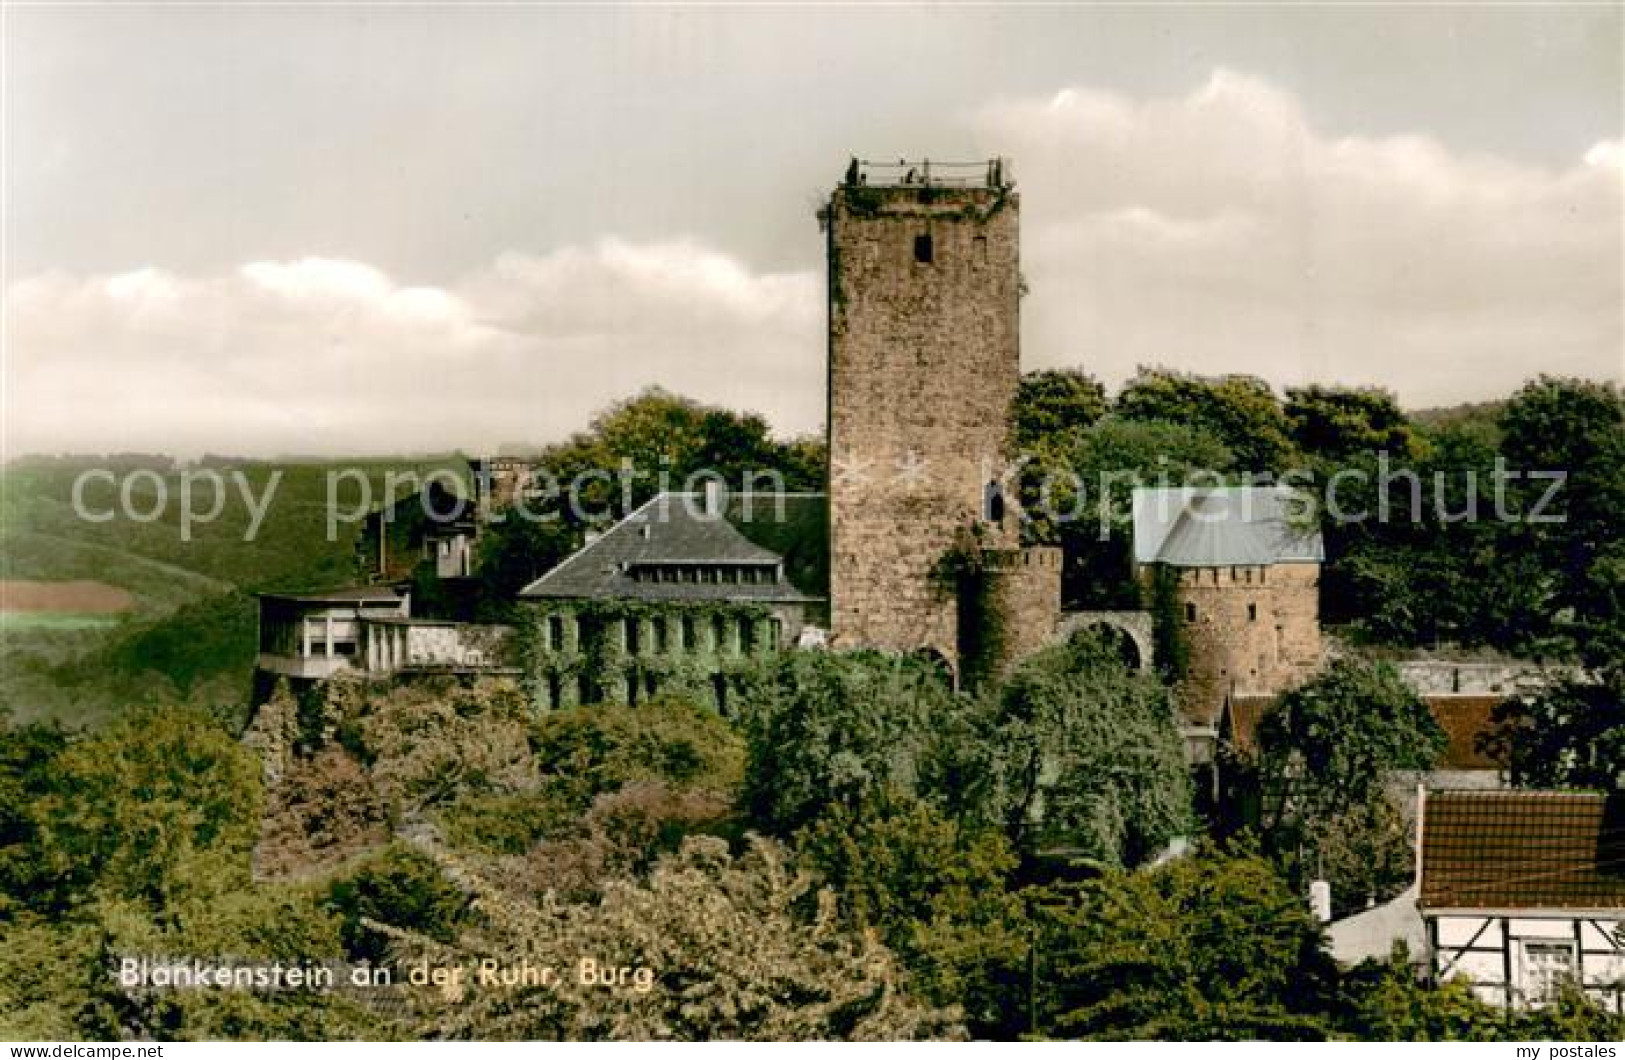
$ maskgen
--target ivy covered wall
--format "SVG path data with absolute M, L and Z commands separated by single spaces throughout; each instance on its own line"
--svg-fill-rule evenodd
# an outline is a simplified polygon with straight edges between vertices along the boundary
M 525 683 L 538 710 L 596 703 L 639 704 L 662 694 L 677 694 L 727 710 L 739 677 L 758 660 L 783 646 L 785 620 L 766 605 L 725 602 L 653 602 L 614 600 L 550 600 L 522 606 L 518 646 Z

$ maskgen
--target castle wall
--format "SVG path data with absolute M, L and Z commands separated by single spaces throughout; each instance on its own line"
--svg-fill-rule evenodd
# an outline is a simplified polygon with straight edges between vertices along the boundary
M 1318 564 L 1302 563 L 1254 567 L 1195 568 L 1180 570 L 1176 594 L 1178 615 L 1187 647 L 1187 670 L 1175 693 L 1187 724 L 1216 727 L 1226 695 L 1272 695 L 1288 690 L 1313 675 L 1321 665 L 1323 654 L 1318 617 Z
M 826 214 L 829 266 L 829 399 L 832 645 L 906 651 L 933 649 L 957 666 L 959 617 L 956 591 L 942 564 L 959 535 L 983 516 L 988 482 L 999 475 L 1008 448 L 1010 408 L 1019 379 L 1018 203 L 1007 188 L 846 185 L 834 192 Z M 1006 498 L 1003 525 L 983 525 L 980 545 L 1012 549 L 1018 544 L 1013 496 Z M 929 261 L 919 261 L 924 240 L 929 239 Z
M 1557 680 L 1579 676 L 1582 671 L 1574 666 L 1548 666 L 1517 660 L 1502 662 L 1460 662 L 1432 659 L 1411 659 L 1396 664 L 1402 678 L 1421 695 L 1507 695 L 1539 692 Z
M 1054 641 L 1057 626 L 1062 560 L 1060 548 L 1032 547 L 1018 550 L 983 550 L 978 572 L 967 578 L 960 646 L 963 682 L 972 687 L 1001 676 L 1020 660 Z

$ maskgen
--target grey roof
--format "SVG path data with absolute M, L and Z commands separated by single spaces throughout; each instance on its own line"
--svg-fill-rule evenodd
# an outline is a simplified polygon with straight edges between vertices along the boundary
M 749 497 L 729 496 L 718 515 L 707 515 L 703 494 L 662 492 L 522 590 L 520 598 L 568 598 L 690 601 L 721 600 L 768 602 L 804 602 L 822 599 L 827 593 L 827 500 L 823 494 L 755 494 Z M 765 583 L 651 582 L 637 580 L 632 573 L 640 567 L 673 565 L 716 566 L 782 566 L 783 579 Z
M 1258 566 L 1281 563 L 1323 563 L 1325 549 L 1318 527 L 1294 525 L 1296 501 L 1308 500 L 1288 486 L 1243 486 L 1231 487 L 1136 488 L 1133 497 L 1134 559 L 1139 564 L 1161 563 L 1181 567 Z
M 338 604 L 347 603 L 369 603 L 392 604 L 399 603 L 405 598 L 387 585 L 346 587 L 331 590 L 303 593 L 279 593 L 269 592 L 257 594 L 260 598 L 313 604 L 328 603 Z

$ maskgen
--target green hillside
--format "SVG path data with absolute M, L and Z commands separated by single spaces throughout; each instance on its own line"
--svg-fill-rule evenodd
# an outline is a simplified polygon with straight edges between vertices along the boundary
M 354 580 L 356 523 L 342 523 L 328 540 L 328 474 L 354 468 L 335 493 L 339 512 L 359 511 L 364 475 L 375 506 L 381 502 L 387 476 L 447 469 L 467 475 L 460 459 L 288 463 L 210 462 L 230 483 L 217 519 L 184 527 L 180 497 L 183 471 L 164 458 L 109 460 L 88 458 L 16 462 L 0 471 L 0 578 L 9 581 L 91 581 L 118 587 L 133 597 L 132 609 L 116 615 L 10 611 L 0 622 L 0 706 L 15 722 L 52 717 L 69 724 L 94 724 L 138 702 L 188 701 L 237 716 L 246 704 L 254 653 L 254 592 L 329 587 Z M 73 509 L 74 484 L 84 471 L 106 467 L 122 478 L 140 466 L 159 475 L 140 474 L 127 492 L 128 511 L 121 510 L 120 489 L 104 479 L 87 481 L 82 497 L 88 512 L 115 516 L 100 522 L 83 519 Z M 232 473 L 238 470 L 257 506 L 275 481 L 259 526 Z M 196 487 L 193 510 L 207 514 L 215 505 L 206 483 Z

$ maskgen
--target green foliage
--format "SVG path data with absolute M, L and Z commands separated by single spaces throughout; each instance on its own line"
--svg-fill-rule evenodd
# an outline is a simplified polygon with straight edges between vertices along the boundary
M 1625 655 L 1625 525 L 1625 401 L 1612 385 L 1542 376 L 1503 405 L 1439 419 L 1418 431 L 1414 455 L 1379 464 L 1368 457 L 1348 457 L 1340 470 L 1364 473 L 1363 481 L 1346 476 L 1338 484 L 1338 504 L 1344 512 L 1367 513 L 1359 522 L 1326 521 L 1329 564 L 1324 592 L 1327 617 L 1356 623 L 1358 631 L 1374 641 L 1403 645 L 1485 645 L 1539 658 L 1579 655 L 1594 666 Z M 1549 498 L 1553 472 L 1567 476 Z
M 475 616 L 484 621 L 521 621 L 515 599 L 521 590 L 572 553 L 583 542 L 579 530 L 560 520 L 542 521 L 513 517 L 494 522 L 483 530 L 479 543 L 477 574 L 479 589 Z
M 923 794 L 932 788 L 933 772 L 944 749 L 944 738 L 962 708 L 936 670 L 923 660 L 865 652 L 842 653 L 792 652 L 773 657 L 747 682 L 739 715 L 749 751 L 744 801 L 756 823 L 775 834 L 788 836 L 818 819 L 833 805 L 855 806 L 886 793 Z
M 587 702 L 616 704 L 628 699 L 627 680 L 633 681 L 640 693 L 716 702 L 716 678 L 720 674 L 726 689 L 734 689 L 771 649 L 761 627 L 772 617 L 766 605 L 728 601 L 684 601 L 681 605 L 628 599 L 603 599 L 560 602 L 519 607 L 519 652 L 533 700 L 540 709 L 548 709 L 548 682 L 556 682 L 561 689 L 580 689 Z M 628 653 L 623 633 L 628 622 L 673 622 L 681 617 L 693 622 L 697 630 L 706 630 L 717 618 L 742 628 L 749 623 L 758 633 L 754 652 L 701 652 L 693 650 Z M 545 630 L 548 614 L 561 611 L 574 619 L 578 633 L 575 643 L 567 647 L 549 646 Z M 668 626 L 669 643 L 675 643 L 676 633 Z
M 77 920 L 46 919 L 30 915 L 0 923 L 0 1037 L 10 1041 L 116 1040 L 120 1033 L 119 1015 L 124 1001 L 116 993 L 108 970 L 105 932 L 96 924 Z
M 603 705 L 549 712 L 534 723 L 530 737 L 537 785 L 531 790 L 463 794 L 437 814 L 449 840 L 460 849 L 500 855 L 523 855 L 544 840 L 570 838 L 589 817 L 596 800 L 639 783 L 654 782 L 677 792 L 710 792 L 722 806 L 731 806 L 743 782 L 746 755 L 743 738 L 715 712 L 669 696 L 635 707 Z
M 175 955 L 252 960 L 320 961 L 339 954 L 339 923 L 318 907 L 309 889 L 251 884 L 248 850 L 259 828 L 259 764 L 209 714 L 178 708 L 132 711 L 96 734 L 66 738 L 54 729 L 30 728 L 6 735 L 3 784 L 30 795 L 10 820 L 4 862 L 8 869 L 28 865 L 26 874 L 8 870 L 0 916 L 0 1033 L 9 1038 L 118 1039 L 361 1037 L 379 1033 L 378 1022 L 342 998 L 305 992 L 275 995 L 209 990 L 125 994 L 118 989 L 108 967 L 121 955 Z
M 736 806 L 725 797 L 709 789 L 679 787 L 663 780 L 634 780 L 594 798 L 590 806 L 560 829 L 529 848 L 521 859 L 512 863 L 512 885 L 545 903 L 559 897 L 571 901 L 592 901 L 616 880 L 642 878 L 659 858 L 676 850 L 687 836 L 698 834 L 735 834 Z
M 537 724 L 534 740 L 536 757 L 550 784 L 568 803 L 583 810 L 592 799 L 636 780 L 660 780 L 679 788 L 700 788 L 734 798 L 744 781 L 746 754 L 744 739 L 715 712 L 681 699 L 665 697 L 636 707 L 618 706 L 581 707 L 545 714 Z
M 1434 986 L 1421 981 L 1399 954 L 1387 963 L 1368 962 L 1347 974 L 1341 987 L 1345 1034 L 1368 1041 L 1603 1042 L 1625 1040 L 1625 1017 L 1605 1010 L 1572 984 L 1566 984 L 1553 1000 L 1538 1008 L 1509 1011 L 1478 1000 L 1466 978 L 1455 977 Z
M 989 715 L 982 730 L 989 770 L 997 785 L 999 812 L 1016 847 L 1028 853 L 1054 849 L 1109 865 L 1135 864 L 1191 828 L 1191 790 L 1180 739 L 1165 687 L 1152 677 L 1130 671 L 1104 639 L 1087 632 L 1036 654 L 1016 669 L 988 705 Z
M 1360 454 L 1385 451 L 1397 455 L 1409 455 L 1416 444 L 1412 428 L 1392 393 L 1379 389 L 1312 385 L 1287 389 L 1284 409 L 1292 440 L 1303 454 L 1326 461 L 1343 461 Z
M 1290 789 L 1305 815 L 1345 814 L 1380 794 L 1384 775 L 1391 770 L 1424 770 L 1432 767 L 1445 746 L 1445 735 L 1420 697 L 1406 684 L 1392 664 L 1341 657 L 1313 679 L 1282 696 L 1259 725 L 1260 762 L 1266 789 L 1284 792 Z
M 540 840 L 566 830 L 580 812 L 580 806 L 562 786 L 547 785 L 538 790 L 514 793 L 477 793 L 460 796 L 450 805 L 439 811 L 436 818 L 448 841 L 457 849 L 494 855 L 518 855 L 524 853 Z
M 425 808 L 446 806 L 461 796 L 489 792 L 505 793 L 532 789 L 536 774 L 529 743 L 531 717 L 527 697 L 513 681 L 492 679 L 466 684 L 447 678 L 381 686 L 361 680 L 334 681 L 327 684 L 321 726 L 345 744 L 368 766 L 372 782 L 399 814 L 407 816 Z
M 1573 983 L 1564 985 L 1553 1000 L 1538 1009 L 1521 1012 L 1509 1029 L 1509 1038 L 1559 1042 L 1616 1042 L 1625 1040 L 1625 1015 L 1607 1011 L 1593 1001 Z
M 925 801 L 904 796 L 878 797 L 855 807 L 837 806 L 797 836 L 798 853 L 842 896 L 842 913 L 857 928 L 875 930 L 911 970 L 916 987 L 935 1003 L 960 1005 L 975 1034 L 995 1034 L 1010 1024 L 1010 983 L 1024 967 L 1027 950 L 1024 905 L 1012 888 L 1017 861 L 1001 831 L 959 823 Z
M 1572 625 L 1587 659 L 1597 666 L 1625 657 L 1625 398 L 1616 385 L 1542 376 L 1524 386 L 1505 406 L 1500 421 L 1504 455 L 1514 471 L 1563 470 L 1567 477 L 1544 514 L 1556 521 L 1514 526 L 1511 545 L 1526 550 L 1550 579 L 1550 596 L 1542 603 L 1558 616 L 1559 628 Z M 1547 490 L 1548 483 L 1526 479 L 1517 482 L 1516 495 L 1524 511 L 1532 510 Z
M 1320 1039 L 1331 1033 L 1324 1014 L 1335 979 L 1335 969 L 1321 948 L 1320 932 L 1302 899 L 1279 878 L 1265 859 L 1244 851 L 1207 851 L 1140 872 L 1111 871 L 1081 887 L 1075 896 L 1040 911 L 1036 963 L 1038 1034 L 1091 1038 L 1203 1040 Z
M 1178 590 L 1180 571 L 1167 565 L 1157 564 L 1149 572 L 1148 596 L 1152 618 L 1154 648 L 1157 670 L 1165 682 L 1172 685 L 1185 677 L 1189 668 L 1190 649 L 1183 605 Z
M 1366 900 L 1384 901 L 1403 889 L 1410 879 L 1412 850 L 1407 828 L 1383 790 L 1384 779 L 1393 771 L 1431 769 L 1445 746 L 1445 736 L 1425 704 L 1390 664 L 1343 658 L 1305 684 L 1283 695 L 1259 723 L 1256 769 L 1263 805 L 1261 825 L 1265 847 L 1287 866 L 1290 878 L 1304 884 L 1315 876 L 1330 881 L 1341 912 L 1362 908 Z
M 62 901 L 82 902 L 92 889 L 100 896 L 127 898 L 160 909 L 185 899 L 220 893 L 247 880 L 246 855 L 258 833 L 260 808 L 259 762 L 211 717 L 191 709 L 132 711 L 93 737 L 73 743 L 54 759 L 55 788 L 36 803 L 34 816 L 41 866 Z
M 1589 679 L 1564 679 L 1529 699 L 1513 697 L 1498 705 L 1495 717 L 1497 725 L 1488 742 L 1488 751 L 1508 764 L 1515 785 L 1536 788 L 1585 788 L 1601 790 L 1625 790 L 1625 664 L 1616 663 Z
M 341 935 L 345 952 L 351 959 L 380 963 L 387 957 L 389 940 L 362 922 L 368 920 L 393 925 L 408 925 L 415 931 L 438 942 L 453 942 L 467 916 L 468 897 L 446 879 L 439 866 L 428 857 L 397 843 L 373 856 L 356 871 L 331 883 L 326 904 L 342 919 Z
M 1036 442 L 1027 452 L 1034 458 L 1023 469 L 1021 484 L 1025 539 L 1032 543 L 1057 544 L 1064 548 L 1063 597 L 1069 607 L 1108 609 L 1140 607 L 1139 590 L 1132 578 L 1131 494 L 1136 486 L 1179 485 L 1189 482 L 1212 484 L 1235 466 L 1231 451 L 1205 428 L 1184 423 L 1138 421 L 1111 414 L 1088 427 L 1054 434 Z
M 1045 369 L 1025 373 L 1021 378 L 1012 413 L 1014 440 L 1018 451 L 1027 452 L 1038 446 L 1065 445 L 1072 438 L 1095 424 L 1108 411 L 1105 389 L 1096 378 L 1079 369 Z
M 604 512 L 620 518 L 665 488 L 684 490 L 697 472 L 717 473 L 732 490 L 754 481 L 756 489 L 783 488 L 802 491 L 822 489 L 823 461 L 821 447 L 809 439 L 784 444 L 771 438 L 765 418 L 708 406 L 654 387 L 597 414 L 588 430 L 542 452 L 539 463 L 564 487 L 583 474 L 608 471 L 611 481 L 594 483 L 582 491 L 583 507 L 589 512 Z M 566 508 L 559 508 L 561 518 L 571 517 Z
M 1433 987 L 1419 980 L 1415 969 L 1400 955 L 1384 963 L 1369 962 L 1349 972 L 1341 986 L 1349 1035 L 1360 1039 L 1379 1041 L 1492 1041 L 1507 1039 L 1506 1014 L 1479 1001 L 1466 980 L 1455 978 Z
M 735 858 L 720 838 L 689 838 L 678 851 L 661 859 L 646 880 L 613 879 L 596 902 L 537 905 L 512 899 L 493 877 L 467 874 L 485 918 L 460 936 L 455 951 L 410 933 L 401 935 L 396 957 L 514 964 L 521 956 L 562 972 L 558 984 L 475 989 L 454 1000 L 428 990 L 416 995 L 422 1030 L 438 1037 L 537 1040 L 712 1040 L 903 1039 L 964 1036 L 955 1014 L 923 1004 L 910 993 L 893 955 L 871 937 L 836 924 L 833 897 L 796 869 L 783 846 L 757 837 Z M 581 983 L 575 972 L 584 957 L 613 968 L 646 969 L 648 988 L 609 990 Z
M 1244 375 L 1206 377 L 1161 369 L 1142 368 L 1117 397 L 1116 412 L 1127 419 L 1193 425 L 1212 432 L 1234 456 L 1239 470 L 1246 473 L 1283 472 L 1290 466 L 1296 451 L 1290 436 L 1291 426 L 1278 398 L 1264 380 Z
M 54 890 L 54 881 L 39 861 L 36 804 L 56 789 L 56 760 L 68 744 L 68 736 L 58 725 L 34 724 L 10 729 L 0 713 L 0 924 L 23 908 L 49 911 L 60 897 Z

